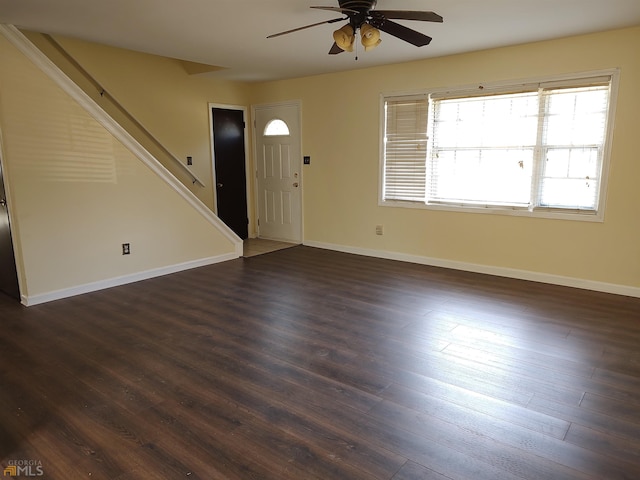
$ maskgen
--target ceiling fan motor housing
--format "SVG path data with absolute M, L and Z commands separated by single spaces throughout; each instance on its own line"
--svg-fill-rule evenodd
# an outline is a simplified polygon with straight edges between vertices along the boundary
M 349 21 L 352 27 L 356 30 L 366 23 L 372 9 L 376 6 L 377 0 L 339 0 L 340 8 L 356 11 L 357 13 L 350 12 L 346 13 L 349 18 Z
M 338 0 L 339 6 L 342 8 L 367 12 L 376 6 L 377 0 Z

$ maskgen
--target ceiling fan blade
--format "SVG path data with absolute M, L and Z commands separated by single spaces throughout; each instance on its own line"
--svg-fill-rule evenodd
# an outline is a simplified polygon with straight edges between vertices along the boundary
M 330 55 L 335 55 L 343 52 L 345 50 L 341 49 L 334 41 L 334 43 L 329 52 Z
M 411 11 L 389 10 L 372 10 L 370 13 L 374 18 L 380 15 L 387 19 L 399 19 L 434 22 L 443 23 L 443 17 L 431 11 Z
M 431 42 L 432 38 L 419 32 L 396 23 L 389 20 L 378 22 L 371 22 L 374 27 L 389 34 L 414 45 L 419 47 L 427 45 Z
M 315 9 L 326 10 L 341 13 L 347 14 L 351 13 L 355 14 L 360 13 L 356 10 L 354 10 L 346 8 L 327 6 L 312 6 L 309 8 Z
M 270 35 L 266 38 L 272 38 L 299 31 L 320 25 L 333 23 L 345 20 L 345 18 L 337 18 L 326 21 L 320 22 L 289 30 Z

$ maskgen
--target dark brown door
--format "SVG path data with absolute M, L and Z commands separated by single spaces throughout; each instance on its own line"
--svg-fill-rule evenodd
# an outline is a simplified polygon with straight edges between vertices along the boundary
M 12 242 L 4 184 L 2 169 L 2 165 L 0 162 L 0 291 L 20 300 L 20 294 L 13 246 Z
M 236 110 L 217 108 L 212 108 L 212 114 L 213 134 L 217 213 L 220 219 L 227 225 L 243 240 L 248 238 L 248 224 L 245 160 L 244 119 L 244 114 L 242 110 Z

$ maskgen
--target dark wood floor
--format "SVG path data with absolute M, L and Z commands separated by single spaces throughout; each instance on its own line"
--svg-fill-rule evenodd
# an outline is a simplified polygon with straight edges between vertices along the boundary
M 0 298 L 0 456 L 3 469 L 13 460 L 32 460 L 40 464 L 47 479 L 394 479 L 464 480 L 537 479 L 640 479 L 640 299 L 630 298 L 337 253 L 306 247 L 296 247 L 269 254 L 225 263 L 29 308 L 20 307 L 7 297 Z

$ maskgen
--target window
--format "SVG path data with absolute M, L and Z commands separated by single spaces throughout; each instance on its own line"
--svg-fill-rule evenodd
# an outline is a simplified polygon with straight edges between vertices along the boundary
M 539 215 L 576 214 L 583 216 L 601 216 L 608 154 L 611 97 L 614 72 L 605 75 L 558 81 L 429 93 L 399 97 L 383 97 L 384 125 L 381 194 L 382 204 L 419 206 Z
M 283 120 L 279 119 L 271 119 L 266 125 L 263 134 L 265 136 L 287 136 L 291 134 L 287 125 Z

